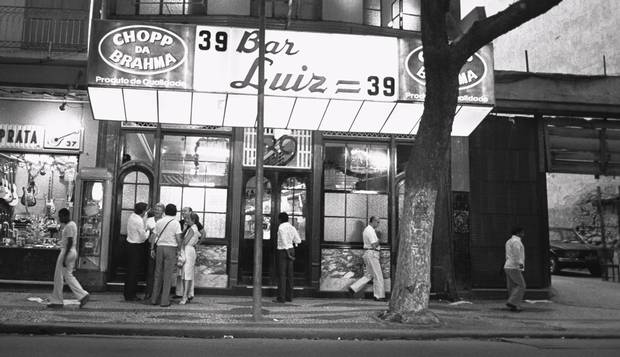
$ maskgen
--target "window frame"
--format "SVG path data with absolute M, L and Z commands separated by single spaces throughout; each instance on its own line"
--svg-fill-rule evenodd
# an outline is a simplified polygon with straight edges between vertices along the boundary
M 364 225 L 365 228 L 369 218 L 370 196 L 385 196 L 386 204 L 386 211 L 378 217 L 384 222 L 386 228 L 382 231 L 387 235 L 385 239 L 380 238 L 382 246 L 390 246 L 392 239 L 390 232 L 390 219 L 389 198 L 392 193 L 392 189 L 390 185 L 391 146 L 388 141 L 379 141 L 375 140 L 371 141 L 351 140 L 324 140 L 324 147 L 335 144 L 344 146 L 346 153 L 348 145 L 364 145 L 368 150 L 373 147 L 380 147 L 386 150 L 386 157 L 388 164 L 386 171 L 386 182 L 385 191 L 367 190 L 357 190 L 347 189 L 346 184 L 342 190 L 329 188 L 325 188 L 325 152 L 321 174 L 322 180 L 321 188 L 322 190 L 322 232 L 320 241 L 321 247 L 326 248 L 342 247 L 345 248 L 359 248 L 363 246 L 363 241 L 353 241 L 347 240 L 347 219 L 362 219 L 365 217 L 347 216 L 347 204 L 349 195 L 366 195 L 366 215 Z M 326 218 L 342 218 L 344 221 L 344 236 L 342 240 L 336 241 L 330 241 L 325 239 L 325 226 Z M 343 215 L 326 215 L 326 198 L 328 194 L 344 194 L 344 209 L 345 211 Z M 348 158 L 345 158 L 345 166 L 349 166 Z

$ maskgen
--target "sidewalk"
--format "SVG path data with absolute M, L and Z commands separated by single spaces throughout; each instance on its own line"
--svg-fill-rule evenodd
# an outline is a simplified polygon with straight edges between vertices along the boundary
M 427 339 L 460 337 L 475 338 L 528 337 L 551 338 L 620 338 L 620 292 L 620 283 L 597 282 L 595 286 L 601 291 L 600 284 L 615 296 L 606 300 L 608 306 L 579 306 L 572 300 L 539 301 L 523 304 L 524 311 L 519 313 L 508 312 L 503 301 L 476 301 L 453 304 L 432 300 L 430 308 L 441 318 L 442 324 L 434 327 L 404 325 L 384 322 L 376 318 L 376 314 L 387 308 L 387 303 L 355 299 L 323 299 L 300 298 L 286 304 L 274 304 L 269 297 L 263 298 L 263 321 L 255 323 L 252 317 L 252 298 L 235 296 L 197 296 L 191 304 L 183 305 L 174 304 L 168 308 L 146 305 L 140 302 L 125 302 L 120 293 L 93 293 L 90 302 L 80 310 L 76 301 L 65 300 L 65 309 L 48 309 L 43 304 L 27 299 L 35 297 L 45 298 L 47 291 L 18 292 L 0 292 L 0 333 L 45 334 L 91 334 L 168 336 L 214 338 L 306 338 L 339 339 Z

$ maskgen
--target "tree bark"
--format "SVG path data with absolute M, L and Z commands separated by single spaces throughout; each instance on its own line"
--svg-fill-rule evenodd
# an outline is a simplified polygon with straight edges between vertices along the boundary
M 437 204 L 437 200 L 448 198 L 438 194 L 443 185 L 445 195 L 450 194 L 450 135 L 458 98 L 458 74 L 467 59 L 479 49 L 497 37 L 517 27 L 521 24 L 547 11 L 563 0 L 523 0 L 515 2 L 504 11 L 476 23 L 463 35 L 452 41 L 448 39 L 446 21 L 450 0 L 421 0 L 422 34 L 426 80 L 426 96 L 420 125 L 406 169 L 404 210 L 399 230 L 399 245 L 394 282 L 388 311 L 382 313 L 379 317 L 391 321 L 418 324 L 435 324 L 440 322 L 435 314 L 428 309 L 430 293 L 431 249 L 436 211 L 446 204 Z M 440 234 L 437 239 L 452 239 L 450 234 Z

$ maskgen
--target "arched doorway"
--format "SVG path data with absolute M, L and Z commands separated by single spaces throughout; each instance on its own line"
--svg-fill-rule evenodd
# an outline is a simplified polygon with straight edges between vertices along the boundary
M 133 212 L 135 203 L 140 202 L 146 202 L 150 208 L 153 186 L 153 174 L 151 170 L 143 165 L 136 163 L 127 163 L 122 167 L 118 177 L 116 195 L 116 205 L 114 221 L 115 225 L 111 239 L 112 255 L 110 270 L 112 281 L 122 281 L 125 275 L 126 269 L 126 240 L 127 234 L 126 229 L 128 216 Z M 139 281 L 143 277 L 139 275 Z M 144 269 L 139 270 L 141 273 Z

